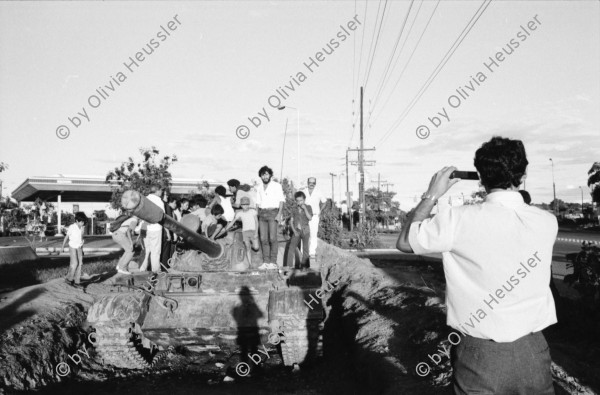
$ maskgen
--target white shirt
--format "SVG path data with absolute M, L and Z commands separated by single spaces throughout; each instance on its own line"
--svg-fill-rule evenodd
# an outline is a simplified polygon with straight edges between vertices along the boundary
M 416 254 L 441 252 L 447 285 L 447 324 L 453 328 L 475 337 L 502 342 L 511 342 L 530 333 L 539 331 L 557 322 L 554 302 L 549 285 L 551 273 L 552 250 L 558 231 L 557 220 L 553 215 L 525 203 L 517 191 L 498 191 L 488 195 L 482 204 L 443 208 L 434 218 L 412 223 L 409 233 L 409 243 Z
M 164 212 L 164 203 L 162 199 L 156 195 L 152 193 L 147 196 L 146 196 L 149 200 L 160 208 L 160 210 Z M 152 224 L 148 223 L 147 227 L 147 231 L 161 231 L 163 226 L 157 223 L 156 224 Z
M 258 208 L 264 209 L 268 209 L 279 208 L 280 202 L 285 202 L 285 198 L 283 192 L 281 184 L 271 180 L 267 186 L 266 191 L 263 184 L 257 185 L 257 190 L 256 203 Z
M 313 215 L 320 216 L 320 203 L 326 203 L 327 199 L 319 189 L 315 186 L 311 195 L 308 188 L 301 190 L 306 196 L 305 200 L 306 204 L 311 206 L 313 211 Z
M 69 239 L 69 240 L 68 244 L 70 248 L 78 248 L 82 247 L 83 243 L 83 233 L 82 231 L 76 223 L 69 225 L 67 232 L 67 235 Z
M 219 204 L 223 207 L 224 213 L 223 212 L 223 217 L 227 222 L 232 221 L 235 215 L 234 209 L 233 208 L 231 204 L 231 200 L 227 198 L 219 196 L 220 203 Z

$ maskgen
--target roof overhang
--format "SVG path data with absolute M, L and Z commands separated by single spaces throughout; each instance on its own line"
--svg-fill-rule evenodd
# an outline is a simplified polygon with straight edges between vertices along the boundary
M 14 199 L 20 202 L 25 201 L 34 201 L 39 198 L 44 201 L 57 201 L 59 194 L 62 202 L 109 202 L 112 194 L 112 188 L 119 184 L 117 182 L 107 183 L 104 178 L 96 177 L 51 177 L 37 176 L 28 178 L 18 187 L 11 194 Z M 177 196 L 187 195 L 194 191 L 198 192 L 201 184 L 203 180 L 189 180 L 172 180 L 171 194 Z M 213 188 L 218 185 L 225 184 L 214 181 L 209 181 L 209 186 Z

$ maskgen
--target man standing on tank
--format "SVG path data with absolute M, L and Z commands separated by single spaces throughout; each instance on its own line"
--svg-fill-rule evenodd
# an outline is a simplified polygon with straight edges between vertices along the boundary
M 279 183 L 272 181 L 273 170 L 267 166 L 262 166 L 259 171 L 258 174 L 262 181 L 262 185 L 258 185 L 257 190 L 256 204 L 258 208 L 259 234 L 262 247 L 263 260 L 263 264 L 258 267 L 262 270 L 277 269 L 278 239 L 278 224 L 282 218 L 285 199 L 282 187 Z

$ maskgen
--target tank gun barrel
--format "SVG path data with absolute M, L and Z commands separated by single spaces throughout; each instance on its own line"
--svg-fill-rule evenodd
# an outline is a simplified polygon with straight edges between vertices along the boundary
M 159 223 L 167 229 L 181 237 L 190 245 L 212 258 L 219 258 L 224 252 L 222 245 L 206 237 L 201 235 L 179 223 L 174 219 L 167 215 L 155 204 L 137 191 L 131 190 L 125 191 L 121 199 L 121 204 L 124 209 L 141 219 L 150 223 Z

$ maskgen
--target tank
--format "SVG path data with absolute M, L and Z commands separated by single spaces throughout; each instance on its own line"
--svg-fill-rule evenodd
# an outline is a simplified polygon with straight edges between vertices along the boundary
M 241 351 L 243 361 L 249 358 L 256 363 L 257 350 L 263 347 L 281 353 L 283 363 L 287 366 L 304 363 L 321 354 L 321 333 L 324 313 L 320 298 L 323 292 L 320 272 L 311 270 L 301 272 L 281 267 L 287 244 L 281 239 L 279 245 L 278 270 L 257 270 L 262 261 L 261 252 L 252 251 L 252 264 L 244 264 L 246 253 L 241 231 L 234 231 L 225 238 L 214 241 L 196 233 L 197 223 L 191 217 L 179 223 L 165 214 L 160 208 L 136 191 L 125 191 L 121 202 L 124 209 L 150 223 L 159 223 L 183 239 L 166 268 L 159 273 L 146 272 L 129 275 L 116 275 L 107 282 L 107 292 L 88 310 L 87 321 L 95 333 L 90 337 L 102 362 L 121 368 L 140 369 L 151 367 L 175 347 L 183 346 L 193 351 Z

